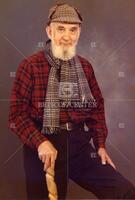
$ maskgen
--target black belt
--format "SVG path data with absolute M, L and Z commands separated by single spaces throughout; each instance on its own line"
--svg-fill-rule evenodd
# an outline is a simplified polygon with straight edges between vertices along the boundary
M 65 123 L 60 125 L 60 129 L 63 129 L 69 131 L 76 129 L 81 129 L 79 128 L 83 129 L 82 128 L 84 129 L 84 124 L 82 123 L 78 125 L 79 124 L 74 124 L 70 122 Z

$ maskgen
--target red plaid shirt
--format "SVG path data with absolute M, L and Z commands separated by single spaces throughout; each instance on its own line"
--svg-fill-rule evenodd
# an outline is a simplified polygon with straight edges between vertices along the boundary
M 49 72 L 50 68 L 47 61 L 45 57 L 44 51 L 41 51 L 23 60 L 20 64 L 17 71 L 12 92 L 11 99 L 9 118 L 9 127 L 13 132 L 19 136 L 23 143 L 28 145 L 33 148 L 37 148 L 41 143 L 47 139 L 40 131 L 37 127 L 34 122 L 36 120 L 43 121 L 43 115 L 45 98 L 48 80 Z M 105 142 L 107 135 L 107 131 L 105 119 L 104 108 L 104 101 L 100 90 L 95 77 L 93 69 L 90 63 L 85 59 L 79 56 L 80 60 L 93 95 L 96 100 L 97 100 L 98 106 L 92 110 L 89 114 L 89 120 L 87 121 L 87 125 L 93 134 L 92 135 L 94 143 L 96 148 L 105 146 Z M 82 121 L 83 117 L 87 118 L 86 113 L 85 116 L 79 115 L 74 111 L 72 111 L 72 118 L 76 124 Z M 65 123 L 70 121 L 69 117 L 66 112 L 62 111 L 60 114 L 60 123 Z

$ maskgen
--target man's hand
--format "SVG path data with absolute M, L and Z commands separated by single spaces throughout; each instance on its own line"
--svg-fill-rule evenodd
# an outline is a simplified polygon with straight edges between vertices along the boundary
M 116 167 L 111 159 L 106 151 L 106 149 L 102 147 L 101 146 L 98 150 L 98 154 L 101 158 L 102 165 L 103 163 L 105 166 L 106 162 L 109 164 L 116 170 Z
M 57 157 L 57 151 L 53 145 L 52 143 L 47 140 L 48 141 L 45 141 L 39 145 L 38 150 L 39 159 L 43 161 L 42 162 L 44 163 L 44 171 L 46 171 L 50 166 L 54 164 Z

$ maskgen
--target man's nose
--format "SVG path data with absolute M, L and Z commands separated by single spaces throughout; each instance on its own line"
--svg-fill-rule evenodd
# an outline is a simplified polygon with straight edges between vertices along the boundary
M 63 39 L 65 40 L 69 40 L 70 39 L 70 35 L 69 31 L 65 31 L 63 35 Z

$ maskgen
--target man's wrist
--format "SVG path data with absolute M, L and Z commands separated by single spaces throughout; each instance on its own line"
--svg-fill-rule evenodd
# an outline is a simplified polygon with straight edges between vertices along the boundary
M 37 142 L 36 147 L 37 151 L 38 150 L 39 146 L 44 142 L 49 140 L 47 138 L 43 138 L 41 141 Z
M 94 143 L 94 144 L 96 151 L 97 151 L 102 148 L 105 149 L 106 149 L 105 143 Z

